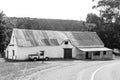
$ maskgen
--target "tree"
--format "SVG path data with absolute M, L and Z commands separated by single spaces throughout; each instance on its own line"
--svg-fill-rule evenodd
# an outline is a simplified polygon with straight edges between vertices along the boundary
M 88 14 L 87 15 L 86 22 L 91 23 L 97 23 L 99 20 L 99 18 L 96 14 L 90 13 Z
M 119 7 L 120 3 L 120 0 L 99 0 L 97 4 L 98 5 L 93 6 L 94 9 L 98 9 L 100 13 L 100 19 L 102 19 L 102 23 L 101 24 L 102 30 L 100 29 L 97 30 L 98 35 L 99 35 L 107 47 L 114 48 L 119 48 L 120 50 L 120 45 L 119 47 L 120 43 L 120 5 Z
M 92 23 L 96 24 L 96 26 L 95 28 L 99 29 L 97 28 L 101 29 L 102 28 L 101 24 L 102 26 L 102 21 L 103 21 L 100 17 L 95 14 L 91 13 L 89 13 L 88 15 L 87 13 L 86 22 L 88 23 Z
M 99 0 L 97 4 L 98 5 L 93 6 L 93 8 L 95 8 L 99 9 L 101 18 L 103 18 L 104 22 L 107 23 L 112 23 L 116 22 L 116 23 L 120 21 L 120 0 Z
M 0 53 L 3 53 L 6 46 L 6 29 L 5 24 L 6 24 L 4 20 L 5 13 L 4 15 L 3 11 L 1 11 L 0 14 Z

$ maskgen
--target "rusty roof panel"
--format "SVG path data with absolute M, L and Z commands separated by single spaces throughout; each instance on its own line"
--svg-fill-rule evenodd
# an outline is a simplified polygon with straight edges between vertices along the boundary
M 104 45 L 102 41 L 100 39 L 95 32 L 83 32 L 67 31 L 55 31 L 39 30 L 34 30 L 18 29 L 14 29 L 14 32 L 15 36 L 18 46 L 27 46 L 25 47 L 30 46 L 54 46 L 59 45 L 65 40 L 70 40 L 73 45 L 78 46 L 85 46 L 85 47 L 87 46 Z

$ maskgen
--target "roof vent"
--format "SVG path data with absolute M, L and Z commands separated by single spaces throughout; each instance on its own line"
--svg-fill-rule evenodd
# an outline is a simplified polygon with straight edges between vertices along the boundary
M 65 45 L 68 45 L 68 41 L 65 41 Z

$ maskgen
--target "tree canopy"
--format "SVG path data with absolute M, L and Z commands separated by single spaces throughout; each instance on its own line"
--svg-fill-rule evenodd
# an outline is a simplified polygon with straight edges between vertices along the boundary
M 89 13 L 86 18 L 86 22 L 88 23 L 92 23 L 96 24 L 97 27 L 95 28 L 101 28 L 102 21 L 103 21 L 100 17 L 95 14 L 91 13 Z
M 93 8 L 95 8 L 99 9 L 101 18 L 103 18 L 106 23 L 114 23 L 114 22 L 118 23 L 120 20 L 120 0 L 99 0 L 97 4 L 98 5 L 94 5 Z
M 102 40 L 105 44 L 105 46 L 106 46 L 110 48 L 119 48 L 120 50 L 120 45 L 119 47 L 120 43 L 120 0 L 99 0 L 96 6 L 95 4 L 93 7 L 93 9 L 98 9 L 100 14 L 101 15 L 97 16 L 94 14 L 88 14 L 87 18 L 87 22 L 88 21 L 92 23 L 95 23 L 97 26 L 97 28 L 93 28 L 92 31 L 96 31 L 101 38 Z M 92 0 L 94 1 L 96 0 Z
M 6 42 L 6 29 L 5 24 L 6 24 L 4 20 L 4 17 L 5 15 L 1 10 L 0 15 L 0 53 L 3 52 L 4 48 L 5 50 Z

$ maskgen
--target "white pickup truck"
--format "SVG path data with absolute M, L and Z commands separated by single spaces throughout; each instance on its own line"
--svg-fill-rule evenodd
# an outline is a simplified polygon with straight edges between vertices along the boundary
M 35 60 L 33 61 L 42 60 L 46 60 L 46 61 L 50 59 L 47 57 L 44 58 L 44 55 L 32 54 L 31 54 L 27 57 L 31 60 Z

